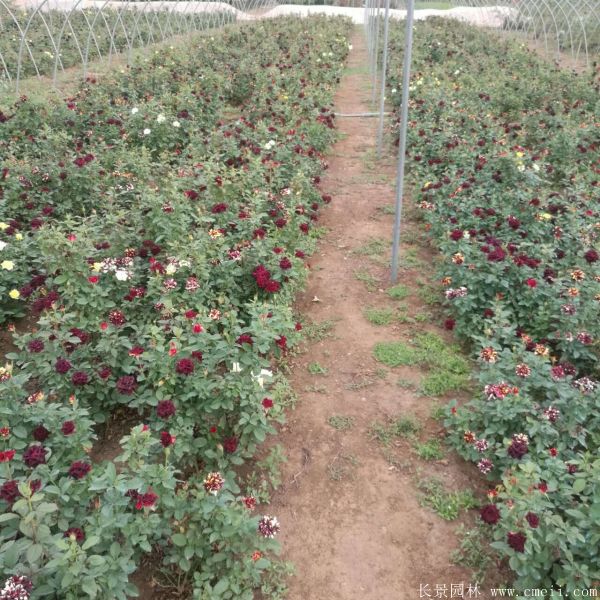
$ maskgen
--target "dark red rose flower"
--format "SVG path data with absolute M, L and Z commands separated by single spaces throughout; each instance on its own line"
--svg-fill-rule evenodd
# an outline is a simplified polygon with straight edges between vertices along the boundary
M 46 462 L 46 449 L 41 445 L 31 445 L 24 451 L 23 456 L 23 461 L 28 467 L 33 468 Z
M 157 409 L 157 415 L 161 418 L 166 419 L 170 417 L 175 414 L 176 410 L 175 404 L 170 400 L 163 400 L 158 402 Z
M 67 529 L 64 533 L 64 537 L 67 538 L 73 537 L 78 544 L 84 541 L 85 535 L 82 529 L 75 527 Z
M 494 249 L 488 253 L 487 257 L 488 261 L 493 262 L 500 262 L 504 260 L 506 256 L 506 252 L 500 247 L 494 247 Z
M 69 330 L 73 337 L 75 337 L 79 338 L 81 344 L 85 344 L 89 342 L 91 338 L 90 334 L 78 328 L 72 328 Z
M 158 495 L 154 493 L 150 488 L 146 493 L 139 495 L 136 502 L 136 509 L 140 510 L 144 508 L 148 508 L 153 507 L 155 503 L 158 498 Z
M 30 341 L 27 346 L 28 350 L 33 353 L 39 353 L 43 351 L 45 346 L 42 340 L 38 338 L 37 338 Z
M 105 367 L 101 367 L 98 371 L 98 376 L 102 379 L 107 379 L 111 376 L 112 372 L 110 368 L 107 366 L 103 366 Z
M 160 442 L 163 447 L 166 448 L 174 444 L 176 438 L 169 433 L 170 432 L 163 431 L 160 435 Z
M 301 331 L 302 329 L 302 324 L 299 322 L 298 321 L 295 325 L 295 330 L 297 331 Z
M 495 316 L 495 312 L 491 309 L 490 308 L 486 308 L 483 312 L 483 317 L 486 318 L 490 318 Z
M 571 464 L 567 464 L 567 472 L 570 474 L 575 474 L 577 471 L 577 465 Z
M 224 212 L 227 210 L 228 206 L 226 203 L 218 203 L 214 205 L 213 205 L 210 211 L 214 214 L 216 214 Z
M 119 378 L 116 384 L 116 388 L 120 394 L 125 395 L 132 395 L 137 388 L 137 381 L 135 377 L 136 376 L 126 375 Z
M 238 444 L 238 439 L 235 437 L 231 437 L 223 440 L 223 447 L 226 453 L 233 453 L 237 450 Z
M 521 224 L 520 220 L 516 218 L 513 216 L 508 216 L 507 220 L 509 227 L 515 230 L 519 228 Z
M 21 494 L 18 490 L 18 482 L 15 480 L 6 480 L 0 487 L 0 498 L 12 506 L 12 505 Z
M 459 229 L 456 229 L 452 230 L 449 236 L 452 240 L 457 241 L 463 238 L 463 231 Z
M 450 318 L 449 318 L 444 321 L 444 327 L 446 330 L 450 330 L 450 331 L 454 329 L 456 323 L 454 319 Z
M 198 198 L 199 194 L 194 190 L 186 190 L 185 192 L 184 190 L 184 194 L 188 199 L 192 200 L 196 200 Z
M 263 398 L 262 403 L 263 408 L 264 408 L 267 410 L 273 407 L 273 400 L 269 398 L 265 397 L 267 398 Z
M 46 440 L 50 434 L 49 430 L 47 430 L 44 426 L 40 424 L 33 429 L 32 434 L 35 441 L 42 442 Z
M 525 518 L 530 526 L 531 527 L 536 529 L 539 525 L 539 518 L 535 513 L 529 512 L 525 515 Z
M 34 493 L 40 490 L 41 488 L 41 481 L 40 479 L 36 479 L 34 480 L 30 480 L 29 485 L 32 492 Z
M 247 334 L 242 334 L 237 338 L 236 343 L 240 345 L 245 344 L 253 345 L 253 339 L 251 335 Z
M 72 366 L 70 362 L 66 359 L 64 358 L 58 358 L 55 364 L 55 371 L 60 374 L 64 374 L 68 372 L 71 368 Z
M 528 451 L 528 444 L 518 439 L 513 439 L 508 448 L 508 454 L 513 458 L 517 459 L 521 459 Z
M 201 351 L 192 351 L 191 355 L 193 359 L 197 361 L 198 363 L 202 363 L 203 357 L 203 355 Z
M 287 270 L 291 268 L 292 268 L 292 264 L 290 260 L 286 257 L 280 261 L 279 265 L 282 270 Z
M 533 288 L 537 287 L 537 283 L 536 279 L 532 278 L 528 278 L 525 282 L 527 286 Z
M 500 512 L 498 508 L 495 504 L 487 504 L 480 509 L 480 514 L 481 520 L 490 525 L 495 525 L 500 520 L 501 516 Z
M 195 368 L 193 360 L 187 358 L 183 358 L 176 362 L 175 369 L 177 373 L 187 376 L 193 373 Z
M 587 262 L 591 264 L 596 262 L 599 260 L 600 256 L 598 252 L 594 249 L 590 249 L 584 254 L 584 258 Z
M 64 435 L 70 435 L 74 433 L 76 428 L 74 422 L 72 421 L 66 421 L 62 424 L 61 431 Z
M 91 464 L 83 461 L 74 461 L 71 465 L 68 472 L 69 476 L 75 479 L 83 479 L 91 470 Z
M 307 234 L 309 230 L 310 229 L 308 224 L 306 223 L 302 223 L 299 227 L 299 228 L 303 233 Z
M 109 320 L 112 324 L 116 326 L 120 326 L 124 324 L 126 322 L 126 318 L 123 312 L 116 310 L 114 310 L 109 313 Z
M 276 345 L 283 350 L 287 350 L 287 340 L 286 336 L 283 336 L 283 335 L 278 337 L 275 341 Z
M 264 287 L 265 291 L 272 293 L 279 291 L 280 287 L 280 286 L 279 282 L 273 280 L 269 280 Z
M 302 258 L 301 259 L 305 257 L 305 253 L 304 252 L 300 250 L 296 250 L 295 253 L 295 257 L 300 258 Z
M 516 551 L 521 553 L 524 552 L 525 547 L 526 537 L 524 533 L 520 532 L 509 532 L 507 535 L 507 541 L 508 545 Z
M 72 383 L 77 386 L 83 386 L 89 383 L 89 377 L 87 373 L 82 371 L 77 371 L 73 373 L 71 379 Z
M 187 319 L 194 319 L 197 315 L 199 313 L 195 310 L 192 309 L 187 311 L 184 314 Z
M 261 239 L 265 237 L 266 233 L 266 231 L 265 230 L 261 228 L 258 228 L 254 230 L 253 234 L 253 238 L 256 239 Z

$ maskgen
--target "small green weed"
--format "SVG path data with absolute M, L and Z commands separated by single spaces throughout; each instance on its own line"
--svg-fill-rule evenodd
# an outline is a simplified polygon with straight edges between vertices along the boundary
M 411 292 L 409 287 L 403 284 L 397 284 L 387 290 L 388 296 L 393 299 L 400 300 L 404 299 L 409 296 Z
M 367 320 L 372 324 L 381 326 L 384 325 L 389 325 L 392 321 L 394 317 L 394 310 L 390 308 L 383 308 L 369 307 L 364 310 L 364 314 Z
M 378 286 L 378 280 L 368 271 L 364 269 L 360 269 L 354 273 L 355 279 L 356 279 L 364 283 L 369 291 L 372 292 L 376 291 Z
M 489 533 L 485 525 L 479 524 L 475 528 L 467 529 L 463 524 L 455 531 L 460 540 L 458 549 L 451 554 L 451 560 L 456 564 L 472 570 L 473 576 L 473 580 L 478 581 L 483 580 L 486 573 L 493 563 L 492 551 L 489 545 Z
M 429 461 L 438 460 L 442 459 L 444 456 L 444 452 L 441 443 L 437 440 L 433 439 L 423 443 L 419 443 L 415 444 L 415 450 L 417 454 L 421 459 Z
M 309 364 L 307 368 L 310 374 L 315 375 L 325 375 L 328 373 L 328 369 L 317 362 L 313 362 Z
M 389 204 L 377 208 L 376 211 L 377 212 L 384 215 L 394 215 L 396 210 L 395 205 L 391 204 Z
M 353 468 L 360 464 L 357 458 L 351 454 L 341 454 L 336 456 L 332 462 L 328 466 L 328 470 L 329 478 L 334 481 L 340 481 L 346 477 L 353 478 Z
M 348 430 L 352 428 L 354 424 L 354 418 L 350 416 L 340 415 L 334 415 L 328 418 L 328 424 L 335 429 L 339 431 L 343 431 Z
M 421 425 L 412 415 L 389 420 L 386 424 L 376 421 L 371 424 L 369 431 L 371 438 L 376 440 L 384 446 L 388 446 L 394 438 L 413 438 L 421 429 Z
M 321 341 L 327 338 L 333 337 L 332 331 L 335 326 L 335 320 L 326 320 L 319 322 L 311 321 L 303 325 L 303 329 L 304 335 L 309 339 L 315 341 Z
M 396 367 L 402 365 L 416 365 L 419 361 L 419 354 L 418 350 L 403 342 L 381 342 L 376 344 L 374 350 L 374 355 L 377 360 L 390 367 Z
M 325 386 L 313 384 L 304 388 L 304 392 L 315 393 L 324 394 L 328 391 L 326 387 Z
M 445 408 L 441 405 L 437 404 L 433 404 L 431 407 L 430 414 L 431 418 L 437 421 L 442 421 L 446 416 L 446 412 Z
M 478 506 L 478 503 L 471 490 L 457 491 L 450 492 L 446 491 L 441 481 L 435 478 L 429 478 L 419 482 L 418 487 L 424 494 L 421 499 L 421 504 L 430 508 L 436 512 L 440 517 L 446 520 L 453 520 L 457 518 L 461 511 L 470 509 Z

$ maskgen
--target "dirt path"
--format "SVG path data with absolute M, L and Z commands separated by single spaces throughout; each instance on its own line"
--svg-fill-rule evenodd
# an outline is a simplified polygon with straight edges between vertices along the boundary
M 283 475 L 284 486 L 276 493 L 268 512 L 277 515 L 282 525 L 281 540 L 285 557 L 296 565 L 296 576 L 291 580 L 289 600 L 401 600 L 419 598 L 419 586 L 428 584 L 435 598 L 435 584 L 445 584 L 450 598 L 450 584 L 468 583 L 472 574 L 450 562 L 450 554 L 456 547 L 458 521 L 447 522 L 420 503 L 415 481 L 436 474 L 450 489 L 465 489 L 474 472 L 446 452 L 444 459 L 428 463 L 417 459 L 408 440 L 394 439 L 387 448 L 370 436 L 373 422 L 415 414 L 424 426 L 420 439 L 438 435 L 441 425 L 429 417 L 434 401 L 413 391 L 421 375 L 416 368 L 402 367 L 387 369 L 373 359 L 373 346 L 379 341 L 406 339 L 415 334 L 415 323 L 375 326 L 364 317 L 365 306 L 397 308 L 398 302 L 386 294 L 388 272 L 381 256 L 360 254 L 371 239 L 391 240 L 393 217 L 385 207 L 393 203 L 393 164 L 373 166 L 376 118 L 340 118 L 337 124 L 342 135 L 330 154 L 329 166 L 320 188 L 334 197 L 321 222 L 329 231 L 311 262 L 312 271 L 306 291 L 298 298 L 297 309 L 314 322 L 328 324 L 309 348 L 293 362 L 291 381 L 300 398 L 277 442 L 283 444 L 288 456 Z M 348 67 L 336 98 L 337 112 L 356 113 L 370 110 L 369 76 L 366 71 L 367 53 L 362 32 L 356 29 Z M 431 257 L 426 250 L 413 248 L 417 269 L 405 270 L 401 281 L 411 288 L 406 304 L 412 316 L 428 306 L 415 296 L 420 269 L 427 271 Z M 373 291 L 369 292 L 363 281 L 356 280 L 356 272 L 367 273 Z M 332 416 L 351 417 L 352 423 L 345 419 L 328 422 Z M 416 323 L 417 328 L 430 331 L 436 328 Z M 327 373 L 310 374 L 319 368 Z

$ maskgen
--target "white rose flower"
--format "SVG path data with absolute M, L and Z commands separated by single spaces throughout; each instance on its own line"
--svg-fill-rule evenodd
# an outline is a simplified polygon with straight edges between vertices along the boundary
M 161 114 L 160 113 L 157 117 L 157 121 L 158 123 L 162 123 L 166 121 L 166 119 L 165 115 Z
M 178 121 L 173 121 L 172 126 L 175 128 L 179 128 L 180 126 L 180 122 Z
M 165 270 L 167 275 L 168 274 L 171 275 L 175 273 L 176 271 L 177 270 L 175 265 L 173 264 L 168 264 Z
M 115 271 L 115 277 L 120 281 L 127 281 L 130 277 L 130 273 L 125 270 L 119 269 Z
M 6 242 L 2 241 L 0 241 L 0 251 L 2 251 L 8 244 Z
M 131 109 L 131 114 L 134 115 L 138 113 L 139 111 L 140 110 L 136 107 L 135 107 Z
M 147 128 L 146 127 L 143 131 L 143 134 L 147 136 L 148 135 L 150 135 L 151 131 L 151 129 Z

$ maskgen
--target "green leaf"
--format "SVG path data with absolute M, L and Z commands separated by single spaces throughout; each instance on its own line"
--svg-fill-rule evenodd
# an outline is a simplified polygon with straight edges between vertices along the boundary
M 19 518 L 19 515 L 18 515 L 14 513 L 3 513 L 5 514 L 0 514 L 0 523 L 14 519 Z
M 187 540 L 186 536 L 180 533 L 179 533 L 172 535 L 171 540 L 174 545 L 181 547 L 185 546 L 187 542 Z
M 81 588 L 89 597 L 94 598 L 97 596 L 98 589 L 97 585 L 93 579 L 85 578 L 82 583 Z
M 33 544 L 27 548 L 26 556 L 27 560 L 30 564 L 35 565 L 39 559 L 42 555 L 43 551 L 43 547 L 39 544 Z
M 86 540 L 82 546 L 82 550 L 86 550 L 92 547 L 97 544 L 100 540 L 98 536 L 93 535 L 86 539 Z
M 578 479 L 576 479 L 573 484 L 573 491 L 576 493 L 581 493 L 585 488 L 587 483 L 586 479 L 582 478 Z
M 229 590 L 229 581 L 227 578 L 223 578 L 214 586 L 213 591 L 216 594 L 220 594 L 224 593 L 228 588 Z

